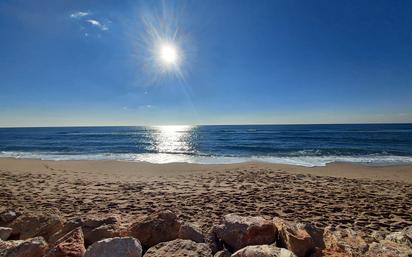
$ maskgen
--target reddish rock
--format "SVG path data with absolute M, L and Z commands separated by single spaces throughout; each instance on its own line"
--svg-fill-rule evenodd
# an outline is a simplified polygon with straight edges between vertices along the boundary
M 128 231 L 128 235 L 139 239 L 144 248 L 148 248 L 162 242 L 173 240 L 178 238 L 178 234 L 180 229 L 180 224 L 178 220 L 176 215 L 170 211 L 164 211 L 153 215 L 145 216 L 139 218 L 129 227 Z
M 341 254 L 345 254 L 348 256 L 364 256 L 368 249 L 368 245 L 360 234 L 350 229 L 342 229 L 334 230 L 329 226 L 325 228 L 324 237 L 325 246 L 328 252 L 336 252 Z
M 248 246 L 239 250 L 232 255 L 231 257 L 296 257 L 296 255 L 292 252 L 288 250 L 283 248 L 279 248 L 273 245 L 257 245 L 253 246 Z
M 176 240 L 165 242 L 160 243 L 148 249 L 144 256 L 145 257 L 180 257 L 184 256 L 197 257 L 212 257 L 211 251 L 207 244 L 201 243 L 197 243 L 190 240 L 176 239 Z
M 108 216 L 104 217 L 94 216 L 90 216 L 88 217 L 78 218 L 72 219 L 66 222 L 61 230 L 51 236 L 49 240 L 50 243 L 54 243 L 60 238 L 77 227 L 81 227 L 84 235 L 86 245 L 89 245 L 104 238 L 107 238 L 119 236 L 118 232 L 114 233 L 110 233 L 116 230 L 119 222 L 117 216 Z M 114 225 L 112 227 L 107 225 Z M 103 228 L 96 229 L 100 227 Z
M 279 234 L 279 240 L 280 246 L 288 249 L 294 253 L 299 257 L 304 257 L 315 251 L 315 244 L 312 238 L 308 232 L 302 226 L 292 222 L 289 222 L 279 218 L 274 218 L 273 220 L 274 224 L 278 230 Z
M 178 237 L 178 238 L 183 239 L 191 240 L 198 243 L 203 243 L 205 242 L 205 238 L 202 232 L 202 231 L 199 227 L 192 223 L 185 223 L 180 226 Z
M 242 217 L 238 215 L 234 214 L 229 214 L 224 216 L 222 224 L 216 227 L 216 233 L 218 238 L 231 247 L 234 252 L 246 246 L 255 245 L 270 244 L 274 242 L 277 236 L 277 229 L 270 220 L 267 220 L 261 217 Z
M 412 256 L 412 248 L 407 246 L 403 244 L 401 244 L 388 240 L 382 240 L 378 243 L 374 242 L 369 246 L 369 250 L 363 255 L 361 256 L 372 257 L 408 257 Z
M 24 213 L 20 216 L 15 219 L 9 226 L 13 229 L 12 236 L 20 239 L 26 239 L 41 236 L 48 241 L 49 237 L 58 231 L 62 229 L 64 220 L 58 210 L 51 209 L 46 211 L 38 212 L 30 212 Z
M 84 238 L 83 233 L 81 227 L 78 227 L 62 237 L 56 242 L 54 247 L 50 249 L 44 257 L 82 257 L 86 250 L 84 244 Z

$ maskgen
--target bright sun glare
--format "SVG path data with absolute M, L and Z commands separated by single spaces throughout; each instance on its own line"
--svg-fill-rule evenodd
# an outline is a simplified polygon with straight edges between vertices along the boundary
M 161 45 L 160 50 L 160 58 L 162 62 L 163 63 L 167 65 L 172 65 L 177 63 L 178 61 L 178 55 L 177 48 L 173 45 L 169 43 L 165 43 Z

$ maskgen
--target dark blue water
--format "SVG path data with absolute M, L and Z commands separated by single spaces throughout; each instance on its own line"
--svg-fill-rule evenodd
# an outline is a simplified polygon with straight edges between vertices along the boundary
M 176 162 L 215 163 L 229 163 L 247 161 L 261 161 L 304 165 L 308 166 L 321 165 L 334 161 L 355 162 L 380 165 L 389 164 L 412 164 L 412 124 L 362 124 L 357 125 L 244 125 L 222 126 L 170 126 L 148 127 L 75 127 L 53 128 L 0 128 L 0 156 L 50 159 L 112 159 L 134 161 L 148 161 L 157 163 Z

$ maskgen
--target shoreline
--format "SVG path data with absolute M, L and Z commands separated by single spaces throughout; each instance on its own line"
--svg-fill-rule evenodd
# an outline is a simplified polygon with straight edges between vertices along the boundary
M 0 157 L 0 170 L 3 168 L 23 172 L 27 171 L 40 173 L 54 170 L 73 171 L 77 173 L 81 171 L 88 173 L 102 172 L 106 174 L 111 173 L 116 169 L 116 175 L 134 175 L 130 173 L 136 172 L 136 175 L 145 176 L 169 176 L 185 174 L 189 172 L 207 172 L 211 169 L 218 172 L 228 169 L 245 168 L 263 168 L 287 172 L 297 174 L 302 174 L 318 176 L 328 176 L 341 178 L 356 179 L 389 180 L 403 182 L 412 183 L 412 165 L 370 165 L 354 163 L 340 162 L 329 163 L 324 166 L 316 166 L 310 167 L 298 165 L 269 163 L 265 162 L 250 162 L 219 164 L 203 164 L 182 162 L 162 163 L 155 163 L 138 161 L 118 160 L 48 160 L 25 158 Z
M 412 224 L 412 204 L 409 199 L 412 194 L 412 166 L 391 166 L 381 167 L 336 163 L 321 167 L 307 167 L 277 164 L 253 163 L 214 165 L 177 163 L 169 164 L 159 164 L 116 161 L 48 161 L 24 159 L 0 158 L 0 206 L 7 209 L 35 211 L 39 209 L 57 208 L 68 219 L 81 216 L 109 214 L 121 216 L 123 222 L 128 223 L 140 216 L 171 209 L 180 219 L 199 224 L 204 229 L 218 223 L 223 215 L 230 213 L 246 216 L 257 216 L 280 217 L 291 221 L 312 223 L 321 228 L 329 225 L 346 227 L 370 233 L 374 231 L 394 232 Z

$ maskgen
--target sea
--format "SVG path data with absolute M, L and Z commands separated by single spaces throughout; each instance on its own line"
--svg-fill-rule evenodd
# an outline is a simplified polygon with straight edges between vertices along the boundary
M 53 127 L 31 128 L 0 128 L 0 157 L 27 158 L 50 160 L 112 160 L 159 163 L 185 162 L 189 163 L 212 164 L 238 163 L 251 161 L 308 166 L 323 166 L 329 163 L 336 162 L 358 163 L 368 165 L 387 165 L 412 164 L 412 124 L 335 124 L 333 125 L 218 125 L 196 126 L 130 126 L 108 127 Z

